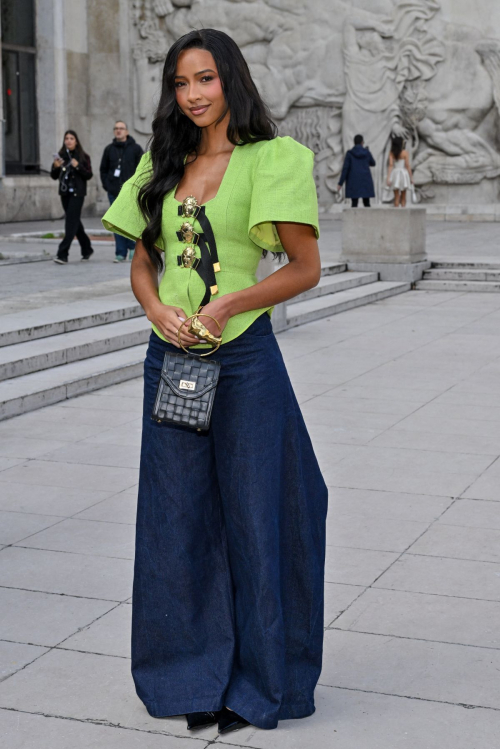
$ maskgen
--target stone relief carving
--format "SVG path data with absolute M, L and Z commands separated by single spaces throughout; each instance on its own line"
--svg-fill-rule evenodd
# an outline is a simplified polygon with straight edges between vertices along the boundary
M 362 132 L 377 161 L 376 178 L 378 196 L 382 194 L 391 133 L 404 134 L 412 151 L 416 183 L 422 199 L 431 198 L 436 185 L 476 184 L 500 176 L 500 157 L 497 152 L 500 100 L 500 40 L 486 39 L 475 29 L 445 22 L 440 16 L 440 0 L 314 0 L 312 7 L 303 0 L 132 0 L 130 7 L 135 36 L 133 49 L 135 129 L 143 133 L 149 132 L 151 115 L 160 84 L 162 65 L 171 42 L 190 29 L 208 26 L 228 32 L 242 49 L 254 77 L 279 126 L 280 134 L 289 134 L 316 151 L 316 179 L 321 203 L 327 208 L 333 200 L 345 150 L 351 147 L 353 135 Z

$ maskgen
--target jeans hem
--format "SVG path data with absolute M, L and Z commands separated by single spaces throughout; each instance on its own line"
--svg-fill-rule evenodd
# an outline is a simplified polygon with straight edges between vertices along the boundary
M 216 712 L 221 710 L 223 706 L 223 698 L 205 698 L 189 699 L 165 703 L 148 703 L 142 700 L 145 706 L 147 711 L 151 717 L 160 719 L 180 715 L 186 715 L 192 712 L 207 712 L 209 711 Z
M 264 718 L 244 705 L 239 706 L 237 702 L 229 700 L 227 706 L 248 721 L 252 725 L 263 730 L 271 730 L 276 728 L 279 720 L 299 719 L 311 716 L 315 711 L 314 703 L 283 704 L 274 715 L 268 715 Z
M 279 720 L 300 719 L 311 716 L 315 711 L 314 703 L 306 703 L 283 705 L 277 712 L 275 716 L 263 717 L 244 705 L 240 707 L 237 702 L 230 701 L 230 708 L 254 726 L 264 730 L 271 730 L 277 727 Z M 186 715 L 192 712 L 220 711 L 225 704 L 224 698 L 198 698 L 191 700 L 185 700 L 161 704 L 157 703 L 151 704 L 144 702 L 147 711 L 152 718 L 160 719 L 180 715 Z

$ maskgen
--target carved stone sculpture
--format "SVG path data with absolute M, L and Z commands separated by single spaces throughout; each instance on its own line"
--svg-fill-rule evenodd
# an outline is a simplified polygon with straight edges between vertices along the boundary
M 476 29 L 443 21 L 440 0 L 313 0 L 312 4 L 301 0 L 130 0 L 131 19 L 134 30 L 134 127 L 141 133 L 149 132 L 151 116 L 159 89 L 161 70 L 168 48 L 176 38 L 193 28 L 208 26 L 228 32 L 241 47 L 260 90 L 269 105 L 282 134 L 289 134 L 316 151 L 316 179 L 321 204 L 327 209 L 335 198 L 335 191 L 345 151 L 351 147 L 353 136 L 361 131 L 377 162 L 375 178 L 379 197 L 385 180 L 391 132 L 404 135 L 412 155 L 416 183 L 424 200 L 443 193 L 444 186 L 475 185 L 500 177 L 500 158 L 497 147 L 500 104 L 500 39 L 487 39 Z

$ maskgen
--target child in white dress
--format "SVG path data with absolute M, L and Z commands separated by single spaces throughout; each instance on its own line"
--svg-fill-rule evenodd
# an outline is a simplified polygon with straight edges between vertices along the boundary
M 400 137 L 393 137 L 392 142 L 391 151 L 389 157 L 389 164 L 387 180 L 387 184 L 394 192 L 395 207 L 406 207 L 407 190 L 410 189 L 413 183 L 413 176 L 410 164 L 410 159 L 408 151 L 404 147 L 404 140 Z

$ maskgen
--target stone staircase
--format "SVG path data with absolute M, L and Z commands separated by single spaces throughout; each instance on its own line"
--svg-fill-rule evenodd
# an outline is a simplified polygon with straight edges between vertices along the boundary
M 131 292 L 127 292 L 64 304 L 56 305 L 0 317 L 0 420 L 24 413 L 141 375 L 150 325 Z M 317 287 L 304 293 L 287 306 L 286 329 L 323 318 L 409 290 L 410 283 L 380 282 L 376 273 L 348 272 L 345 263 L 324 263 L 322 269 L 322 277 Z
M 428 290 L 462 292 L 500 292 L 500 263 L 490 262 L 451 262 L 433 262 L 431 268 L 424 272 L 423 279 L 416 283 L 416 290 Z

